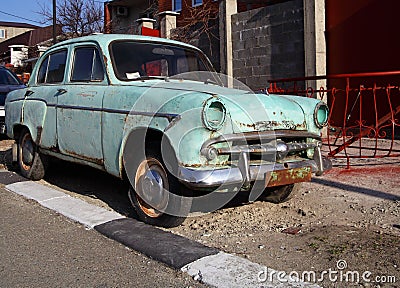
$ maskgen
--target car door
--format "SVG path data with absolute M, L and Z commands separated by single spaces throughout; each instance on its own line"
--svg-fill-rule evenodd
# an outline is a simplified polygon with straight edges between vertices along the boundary
M 38 61 L 38 70 L 35 79 L 31 79 L 29 86 L 27 88 L 24 96 L 25 102 L 23 106 L 23 124 L 36 130 L 31 131 L 34 137 L 40 134 L 40 139 L 37 140 L 41 148 L 52 150 L 57 150 L 56 115 L 57 98 L 62 90 L 64 80 L 68 50 L 66 47 L 64 47 L 50 52 Z
M 66 84 L 58 97 L 57 106 L 57 136 L 59 149 L 64 154 L 78 158 L 101 165 L 103 164 L 103 157 L 101 137 L 102 133 L 102 102 L 104 93 L 107 83 L 104 71 L 104 67 L 101 55 L 98 48 L 94 45 L 77 45 L 72 48 L 70 56 L 70 72 Z

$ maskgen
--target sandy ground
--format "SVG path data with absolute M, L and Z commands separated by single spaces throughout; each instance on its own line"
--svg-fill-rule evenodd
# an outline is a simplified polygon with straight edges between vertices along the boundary
M 241 194 L 225 207 L 211 213 L 189 218 L 181 226 L 167 230 L 175 233 L 281 271 L 301 276 L 306 270 L 305 281 L 315 276 L 315 282 L 326 287 L 400 287 L 400 158 L 354 160 L 350 169 L 345 169 L 346 163 L 342 160 L 334 160 L 334 168 L 321 177 L 315 177 L 311 183 L 302 183 L 299 192 L 290 200 L 281 204 L 276 204 L 260 201 L 248 203 L 245 195 Z M 53 163 L 44 180 L 40 182 L 97 205 L 111 209 L 128 216 L 132 216 L 132 209 L 129 204 L 125 186 L 117 179 L 99 171 L 73 164 L 58 161 Z M 0 164 L 10 169 L 11 140 L 2 140 L 0 146 Z M 265 277 L 265 273 L 259 277 Z

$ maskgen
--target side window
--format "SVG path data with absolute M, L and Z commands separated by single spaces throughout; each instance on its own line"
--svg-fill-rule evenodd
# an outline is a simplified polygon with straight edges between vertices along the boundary
M 60 51 L 50 55 L 46 80 L 46 83 L 58 83 L 63 81 L 64 77 L 65 67 L 67 55 L 67 50 L 63 50 L 61 51 Z
M 48 64 L 49 56 L 42 62 L 42 63 L 39 69 L 38 73 L 38 77 L 37 82 L 40 83 L 44 83 L 46 79 L 46 76 Z
M 104 78 L 104 73 L 100 55 L 97 49 L 93 47 L 82 47 L 75 50 L 75 54 L 72 74 L 71 77 L 71 81 L 87 82 L 92 81 L 102 81 Z
M 38 74 L 37 83 L 58 83 L 63 81 L 64 77 L 65 68 L 67 55 L 67 50 L 64 50 L 57 52 L 50 55 L 43 61 L 39 69 Z

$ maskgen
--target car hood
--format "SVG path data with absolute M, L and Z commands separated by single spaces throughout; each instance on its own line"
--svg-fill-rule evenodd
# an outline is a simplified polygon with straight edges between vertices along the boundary
M 223 87 L 212 84 L 205 84 L 201 82 L 182 80 L 170 80 L 170 82 L 165 82 L 157 84 L 157 88 L 161 88 L 173 91 L 180 90 L 190 94 L 203 94 L 202 100 L 204 105 L 204 97 L 209 98 L 217 99 L 223 103 L 232 122 L 232 128 L 236 133 L 243 132 L 260 131 L 282 129 L 290 129 L 303 130 L 307 129 L 306 118 L 305 112 L 300 104 L 296 102 L 296 97 L 292 96 L 288 97 L 283 97 L 279 95 L 258 94 L 248 91 Z M 193 101 L 193 97 L 187 97 L 188 101 Z
M 296 101 L 285 98 L 278 95 L 254 94 L 244 94 L 240 95 L 225 95 L 221 96 L 221 99 L 226 106 L 230 114 L 232 122 L 233 128 L 236 132 L 265 131 L 268 130 L 284 129 L 303 130 L 307 129 L 305 113 L 301 107 Z

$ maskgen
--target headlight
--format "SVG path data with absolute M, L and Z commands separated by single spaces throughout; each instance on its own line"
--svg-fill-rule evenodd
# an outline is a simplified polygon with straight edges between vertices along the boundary
M 218 98 L 212 97 L 206 101 L 204 107 L 203 106 L 202 117 L 203 123 L 206 128 L 210 130 L 215 131 L 221 128 L 223 125 L 225 121 L 226 117 L 226 110 L 224 104 Z
M 317 127 L 321 128 L 327 125 L 329 113 L 329 109 L 327 105 L 325 103 L 321 102 L 315 107 L 314 114 L 314 121 Z

